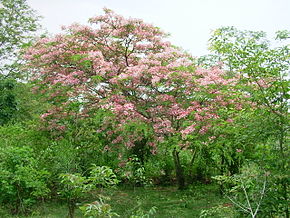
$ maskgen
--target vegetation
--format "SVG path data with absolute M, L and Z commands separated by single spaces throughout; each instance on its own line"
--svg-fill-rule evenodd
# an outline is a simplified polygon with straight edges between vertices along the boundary
M 228 208 L 227 214 L 233 214 L 234 210 L 232 205 L 227 199 L 220 196 L 218 186 L 214 185 L 195 184 L 195 187 L 188 188 L 186 191 L 180 191 L 171 186 L 165 187 L 137 187 L 134 189 L 127 186 L 121 186 L 116 189 L 110 190 L 103 190 L 103 192 L 97 193 L 110 198 L 110 200 L 106 199 L 102 200 L 106 203 L 110 205 L 114 213 L 118 214 L 121 217 L 127 218 L 140 217 L 149 217 L 145 214 L 153 213 L 151 217 L 184 217 L 188 218 L 193 217 L 199 217 L 202 211 L 207 211 L 211 208 L 219 205 L 224 208 Z M 32 218 L 49 217 L 59 218 L 67 216 L 67 208 L 65 202 L 56 203 L 50 201 L 38 206 L 33 213 L 27 216 Z M 84 217 L 81 210 L 76 210 L 75 217 Z M 88 199 L 83 202 L 85 207 L 87 205 Z M 20 218 L 23 218 L 24 216 L 19 215 Z M 97 199 L 91 198 L 92 201 Z
M 1 62 L 0 97 L 0 217 L 41 217 L 154 217 L 289 217 L 289 99 L 290 35 L 288 31 L 279 31 L 277 35 L 278 47 L 272 47 L 264 32 L 243 31 L 230 27 L 224 27 L 216 30 L 209 40 L 211 55 L 195 58 L 167 41 L 167 35 L 158 28 L 137 19 L 127 19 L 108 9 L 104 9 L 104 14 L 90 19 L 90 26 L 74 25 L 67 27 L 63 33 L 52 37 L 39 37 L 29 42 L 32 32 L 36 30 L 37 20 L 24 0 L 14 1 L 0 0 L 0 22 L 5 24 L 0 36 L 1 43 L 0 58 L 11 56 L 14 62 Z M 20 17 L 15 16 L 7 11 L 16 11 Z

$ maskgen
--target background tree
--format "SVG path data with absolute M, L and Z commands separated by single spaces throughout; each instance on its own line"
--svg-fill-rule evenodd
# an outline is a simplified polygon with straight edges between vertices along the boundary
M 15 84 L 15 82 L 14 81 L 10 79 L 9 81 L 8 79 L 2 80 L 0 79 L 0 120 L 0 125 L 3 125 L 10 121 L 14 116 L 16 113 L 17 109 L 17 105 L 15 97 L 15 93 L 13 91 Z M 3 78 L 2 77 L 2 75 L 0 75 L 0 78 Z
M 270 190 L 274 190 L 279 195 L 272 193 L 276 200 L 271 202 L 276 211 L 284 210 L 285 216 L 289 218 L 289 213 L 287 203 L 289 196 L 289 191 L 287 187 L 289 186 L 289 173 L 286 173 L 288 169 L 289 143 L 289 89 L 290 85 L 289 78 L 290 60 L 289 31 L 281 31 L 277 32 L 275 45 L 277 47 L 272 46 L 265 33 L 261 31 L 240 31 L 233 27 L 225 27 L 216 30 L 210 40 L 210 48 L 225 64 L 226 70 L 231 74 L 236 74 L 240 76 L 239 83 L 241 92 L 247 93 L 254 106 L 251 110 L 246 112 L 244 116 L 248 122 L 244 124 L 252 131 L 241 136 L 249 138 L 253 136 L 256 140 L 255 147 L 261 146 L 264 158 L 257 156 L 257 161 L 263 166 L 268 166 L 264 169 L 270 170 L 273 178 Z M 274 156 L 277 160 L 273 161 Z
M 20 92 L 22 96 L 19 99 L 28 97 L 23 95 L 28 91 L 25 85 L 14 79 L 24 78 L 23 70 L 20 69 L 21 65 L 21 61 L 18 57 L 20 53 L 20 49 L 31 40 L 33 33 L 37 30 L 39 26 L 37 22 L 38 18 L 34 11 L 30 8 L 25 0 L 1 0 L 0 3 L 0 90 L 1 88 L 0 97 L 0 126 L 19 116 L 23 118 L 18 111 L 24 112 L 24 106 L 27 102 L 22 106 L 19 105 L 22 101 L 18 99 Z
M 26 43 L 30 41 L 33 33 L 37 30 L 39 26 L 37 22 L 39 18 L 36 14 L 35 11 L 30 8 L 25 0 L 0 0 L 0 28 L 1 26 L 0 35 L 0 73 L 5 75 L 15 73 L 13 69 L 16 65 L 11 65 L 13 60 L 14 62 L 19 54 L 19 49 Z

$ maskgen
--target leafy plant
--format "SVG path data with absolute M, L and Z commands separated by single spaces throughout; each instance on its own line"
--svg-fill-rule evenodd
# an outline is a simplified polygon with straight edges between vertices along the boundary
M 45 170 L 39 169 L 37 164 L 37 160 L 34 156 L 33 149 L 27 146 L 19 147 L 11 147 L 0 147 L 0 193 L 1 191 L 0 199 L 0 203 L 4 205 L 9 208 L 14 213 L 26 213 L 31 207 L 37 203 L 38 199 L 48 196 L 49 190 L 46 183 L 50 174 Z
M 133 214 L 129 217 L 132 218 L 149 218 L 153 216 L 154 216 L 154 215 L 156 212 L 157 207 L 153 206 L 154 207 L 151 207 L 149 211 L 144 211 L 141 207 L 140 209 L 140 204 L 139 207 L 137 210 L 138 211 L 133 212 Z
M 87 194 L 101 186 L 106 187 L 112 186 L 118 183 L 118 181 L 112 171 L 112 170 L 105 166 L 92 166 L 89 177 L 85 177 L 78 174 L 70 174 L 68 173 L 60 175 L 61 181 L 64 187 L 60 191 L 61 196 L 66 199 L 69 211 L 68 215 L 72 218 L 74 217 L 74 213 L 76 208 L 76 204 L 84 197 L 88 195 Z M 98 209 L 102 210 L 106 208 L 106 206 L 102 204 L 93 204 L 94 206 L 90 213 L 97 213 Z M 84 209 L 86 211 L 88 210 Z
M 207 217 L 213 217 L 220 218 L 229 217 L 233 217 L 235 216 L 235 212 L 231 206 L 232 205 L 223 206 L 225 205 L 221 205 L 210 208 L 211 209 L 202 210 L 200 214 L 200 218 Z
M 88 179 L 88 181 L 89 183 L 97 185 L 99 187 L 111 187 L 115 185 L 119 182 L 116 176 L 113 171 L 113 170 L 106 166 L 99 166 L 93 165 L 90 172 L 90 176 Z
M 109 204 L 105 203 L 106 200 L 110 200 L 110 198 L 100 195 L 98 200 L 91 203 L 86 204 L 80 207 L 84 215 L 85 216 L 91 218 L 98 217 L 102 218 L 103 217 L 110 217 L 108 218 L 115 217 L 119 217 L 119 215 L 117 213 L 113 212 L 111 207 Z
M 218 176 L 212 177 L 219 182 L 224 184 L 228 187 L 226 193 L 227 198 L 235 205 L 237 209 L 244 213 L 249 215 L 253 218 L 255 218 L 262 208 L 262 201 L 265 197 L 266 193 L 266 188 L 268 173 L 263 171 L 255 164 L 251 163 L 242 167 L 240 174 L 236 174 L 232 176 Z
M 146 177 L 145 167 L 142 165 L 138 157 L 137 156 L 133 156 L 128 159 L 128 160 L 125 167 L 124 167 L 122 171 L 123 173 L 122 177 L 129 181 L 129 183 L 133 184 L 134 188 L 136 186 L 143 186 L 150 185 L 151 183 L 150 179 Z
M 61 180 L 62 185 L 63 183 L 63 188 L 60 192 L 60 193 L 67 201 L 67 202 L 69 213 L 68 212 L 69 217 L 73 218 L 76 206 L 77 201 L 81 199 L 83 197 L 90 191 L 91 191 L 91 184 L 87 184 L 86 179 L 86 178 L 81 176 L 78 174 L 61 174 L 60 176 Z

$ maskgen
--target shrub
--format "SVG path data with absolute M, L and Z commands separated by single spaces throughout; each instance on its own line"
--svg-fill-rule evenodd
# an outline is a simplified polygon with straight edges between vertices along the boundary
M 28 212 L 31 207 L 36 203 L 39 198 L 47 196 L 49 190 L 46 185 L 46 181 L 49 175 L 49 174 L 46 170 L 40 169 L 38 167 L 36 158 L 34 156 L 33 149 L 27 146 L 21 147 L 0 147 L 0 204 L 4 205 L 8 208 L 14 213 L 24 213 Z

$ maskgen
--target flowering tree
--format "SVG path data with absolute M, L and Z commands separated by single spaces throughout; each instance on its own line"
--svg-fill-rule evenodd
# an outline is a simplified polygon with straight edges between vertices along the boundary
M 26 53 L 25 57 L 38 85 L 37 90 L 46 92 L 52 106 L 41 118 L 47 122 L 50 129 L 65 130 L 63 120 L 70 116 L 84 117 L 89 116 L 98 110 L 107 110 L 112 112 L 114 116 L 106 119 L 102 128 L 96 131 L 106 131 L 107 137 L 112 139 L 112 144 L 123 144 L 130 148 L 141 142 L 141 146 L 150 146 L 152 151 L 156 151 L 158 143 L 164 141 L 170 142 L 175 165 L 179 188 L 184 188 L 184 178 L 179 158 L 179 151 L 190 146 L 190 135 L 205 135 L 216 121 L 221 119 L 230 122 L 229 116 L 220 117 L 217 110 L 222 107 L 234 107 L 240 109 L 241 105 L 236 103 L 237 95 L 233 91 L 229 96 L 229 91 L 234 90 L 235 78 L 230 79 L 218 66 L 208 70 L 196 67 L 193 60 L 189 55 L 165 41 L 166 34 L 157 28 L 138 19 L 126 19 L 105 8 L 105 15 L 95 17 L 90 19 L 91 26 L 84 26 L 75 24 L 65 28 L 66 33 L 57 35 L 55 37 L 39 39 Z M 114 127 L 109 131 L 105 128 L 110 124 Z

